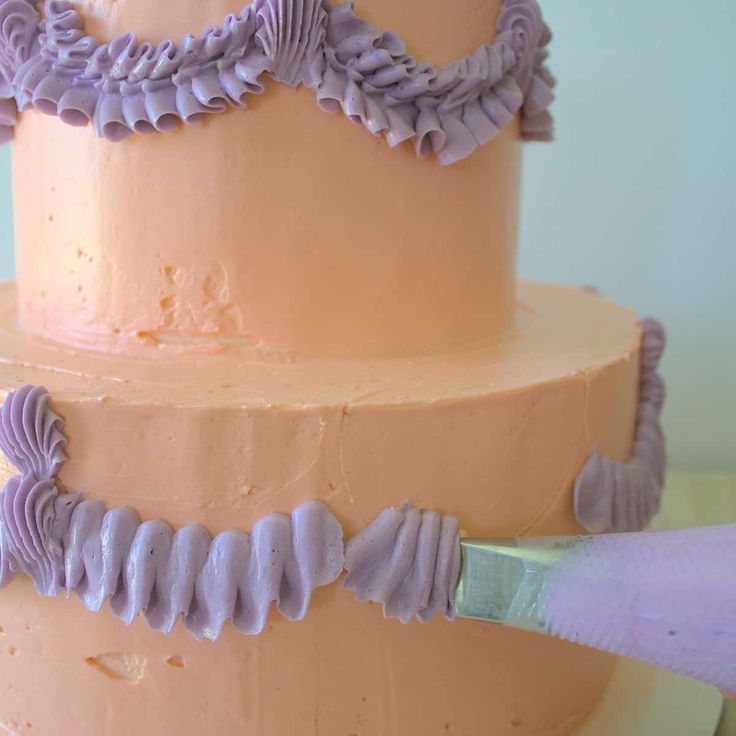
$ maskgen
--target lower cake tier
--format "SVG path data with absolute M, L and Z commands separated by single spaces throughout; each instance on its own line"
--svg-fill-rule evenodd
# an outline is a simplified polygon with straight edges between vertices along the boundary
M 162 519 L 175 528 L 198 522 L 214 534 L 230 528 L 249 529 L 268 512 L 290 512 L 304 501 L 319 500 L 330 506 L 349 539 L 386 507 L 404 503 L 457 515 L 463 534 L 489 536 L 566 534 L 581 532 L 573 511 L 572 483 L 593 450 L 622 462 L 631 455 L 637 409 L 640 331 L 635 315 L 587 291 L 523 283 L 520 287 L 516 328 L 502 340 L 435 355 L 364 360 L 319 359 L 280 361 L 231 347 L 165 346 L 136 359 L 80 351 L 27 339 L 15 326 L 13 287 L 0 288 L 0 389 L 3 395 L 27 383 L 46 386 L 69 441 L 60 484 L 113 506 L 130 506 L 144 519 Z M 199 642 L 179 624 L 169 636 L 150 630 L 141 617 L 127 627 L 107 610 L 91 614 L 75 599 L 38 597 L 28 579 L 19 576 L 0 592 L 0 726 L 15 734 L 121 736 L 144 733 L 234 736 L 432 736 L 456 735 L 533 736 L 570 733 L 600 699 L 614 666 L 612 657 L 536 635 L 462 620 L 407 624 L 384 619 L 379 605 L 359 602 L 337 583 L 317 590 L 304 622 L 289 622 L 273 612 L 262 635 L 246 636 L 227 625 L 218 640 Z M 0 475 L 3 481 L 16 472 L 4 463 Z

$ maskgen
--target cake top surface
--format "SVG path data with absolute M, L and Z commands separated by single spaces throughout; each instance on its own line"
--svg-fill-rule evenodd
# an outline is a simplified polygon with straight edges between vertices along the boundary
M 598 295 L 568 288 L 521 282 L 515 329 L 503 338 L 481 341 L 454 351 L 444 351 L 429 355 L 375 358 L 311 358 L 285 359 L 230 347 L 218 351 L 208 347 L 183 353 L 179 347 L 163 345 L 152 360 L 90 352 L 29 338 L 7 325 L 14 324 L 12 287 L 0 289 L 0 314 L 5 315 L 0 336 L 8 348 L 2 385 L 14 385 L 21 380 L 47 386 L 59 400 L 82 395 L 128 403 L 174 403 L 184 406 L 272 407 L 279 406 L 361 405 L 426 402 L 516 391 L 551 380 L 569 377 L 581 363 L 600 366 L 638 348 L 639 332 L 635 314 L 629 310 L 615 306 Z

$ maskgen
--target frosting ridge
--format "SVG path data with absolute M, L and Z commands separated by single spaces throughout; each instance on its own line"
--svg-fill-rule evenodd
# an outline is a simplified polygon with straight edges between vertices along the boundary
M 50 396 L 44 387 L 26 385 L 9 394 L 0 410 L 0 448 L 11 462 L 23 475 L 30 474 L 39 480 L 47 480 L 53 478 L 61 465 L 66 460 L 65 447 L 67 442 L 63 432 L 63 420 L 50 409 Z
M 574 492 L 574 506 L 577 519 L 586 530 L 593 533 L 635 531 L 645 528 L 659 509 L 661 495 L 665 482 L 666 458 L 666 445 L 660 422 L 660 417 L 666 394 L 664 383 L 657 370 L 666 344 L 666 334 L 663 325 L 655 319 L 647 318 L 640 321 L 642 331 L 638 414 L 632 459 L 627 463 L 618 462 L 593 452 L 575 481 Z
M 130 508 L 106 510 L 100 501 L 84 501 L 72 513 L 65 540 L 65 586 L 68 594 L 75 590 L 87 608 L 98 611 L 108 598 L 112 612 L 127 624 L 142 614 L 153 629 L 169 633 L 181 617 L 186 628 L 198 638 L 216 639 L 228 619 L 241 633 L 258 634 L 264 629 L 271 604 L 288 620 L 304 619 L 314 589 L 335 581 L 342 570 L 342 528 L 329 510 L 319 502 L 307 502 L 290 514 L 269 514 L 255 524 L 250 534 L 235 530 L 221 533 L 212 540 L 204 528 L 196 524 L 173 532 L 166 523 L 156 520 L 141 522 Z
M 64 552 L 63 547 L 63 530 L 78 499 L 77 494 L 59 495 L 53 480 L 38 480 L 29 474 L 10 478 L 2 492 L 0 502 L 0 587 L 4 586 L 20 571 L 31 578 L 38 593 L 44 596 L 55 596 L 62 589 Z
M 398 509 L 390 508 L 383 511 L 370 524 L 347 543 L 345 553 L 345 567 L 347 574 L 342 585 L 354 592 L 360 601 L 368 600 L 382 603 L 385 617 L 398 619 L 407 624 L 414 618 L 425 623 L 441 612 L 451 621 L 455 616 L 454 595 L 460 571 L 461 551 L 459 540 L 459 524 L 455 517 L 431 511 L 420 512 L 408 503 Z
M 408 56 L 404 42 L 391 32 L 381 32 L 356 16 L 350 3 L 330 7 L 328 0 L 257 0 L 196 37 L 189 34 L 179 42 L 141 43 L 129 32 L 103 45 L 85 33 L 79 13 L 65 0 L 45 0 L 43 20 L 32 0 L 0 0 L 0 141 L 9 139 L 17 110 L 33 108 L 76 126 L 92 123 L 98 135 L 117 142 L 132 134 L 165 131 L 232 107 L 246 107 L 246 96 L 263 92 L 265 75 L 292 86 L 303 85 L 316 89 L 320 108 L 340 112 L 373 134 L 385 136 L 391 147 L 411 139 L 419 156 L 435 154 L 441 164 L 456 163 L 493 137 L 520 112 L 522 136 L 531 140 L 549 140 L 553 122 L 548 112 L 554 81 L 545 66 L 550 35 L 536 0 L 503 0 L 494 43 L 481 46 L 471 55 L 437 68 Z

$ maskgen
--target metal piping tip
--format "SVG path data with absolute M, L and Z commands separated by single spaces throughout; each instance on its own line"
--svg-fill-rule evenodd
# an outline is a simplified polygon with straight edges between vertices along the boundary
M 579 538 L 527 539 L 526 540 L 506 539 L 479 540 L 475 539 L 461 540 L 462 568 L 456 591 L 456 614 L 461 617 L 492 622 L 538 632 L 549 633 L 539 615 L 538 607 L 547 574 L 552 568 L 575 544 Z
M 532 538 L 461 541 L 462 565 L 455 601 L 457 615 L 552 635 L 562 639 L 653 664 L 695 678 L 731 692 L 736 691 L 736 524 L 705 528 L 561 538 Z

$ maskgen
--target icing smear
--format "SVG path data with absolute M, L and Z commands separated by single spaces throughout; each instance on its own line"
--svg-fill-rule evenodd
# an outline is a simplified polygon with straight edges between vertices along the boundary
M 167 131 L 233 107 L 246 108 L 248 95 L 264 92 L 265 76 L 292 86 L 303 85 L 315 89 L 321 109 L 343 114 L 393 146 L 412 140 L 419 156 L 435 154 L 442 165 L 456 163 L 492 138 L 520 112 L 522 137 L 529 140 L 550 140 L 553 126 L 549 110 L 554 82 L 545 65 L 550 34 L 536 0 L 504 0 L 497 23 L 495 42 L 479 47 L 473 54 L 437 68 L 408 56 L 405 43 L 395 34 L 378 30 L 355 15 L 350 2 L 332 7 L 327 0 L 256 0 L 199 35 L 154 44 L 140 43 L 132 33 L 102 44 L 85 33 L 81 16 L 67 0 L 44 0 L 42 18 L 35 0 L 0 0 L 0 143 L 11 139 L 17 111 L 33 108 L 77 127 L 91 123 L 98 135 L 116 142 L 131 135 Z
M 666 334 L 663 325 L 655 319 L 648 318 L 641 321 L 642 337 L 640 356 L 640 378 L 638 414 L 632 459 L 627 463 L 617 462 L 594 452 L 590 457 L 575 481 L 574 504 L 576 518 L 584 528 L 593 533 L 637 531 L 645 528 L 659 509 L 661 495 L 665 484 L 666 456 L 666 445 L 660 422 L 660 416 L 666 395 L 664 383 L 657 370 L 666 344 Z

